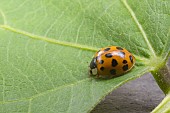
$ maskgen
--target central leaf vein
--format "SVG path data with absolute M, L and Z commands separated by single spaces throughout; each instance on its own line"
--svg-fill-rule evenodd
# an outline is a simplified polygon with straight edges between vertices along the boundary
M 53 39 L 46 37 L 40 36 L 33 34 L 30 33 L 19 29 L 14 28 L 8 25 L 0 25 L 0 28 L 2 28 L 6 30 L 11 31 L 15 33 L 21 34 L 29 37 L 35 39 L 45 41 L 51 43 L 60 45 L 65 46 L 76 48 L 78 48 L 84 50 L 93 51 L 95 52 L 99 50 L 99 48 L 97 48 L 89 46 L 76 43 L 62 41 L 54 39 Z M 143 58 L 139 56 L 135 55 L 136 59 L 148 61 L 147 60 L 146 58 Z
M 23 31 L 9 26 L 7 25 L 0 25 L 1 28 L 11 31 L 17 33 L 27 36 L 34 39 L 41 40 L 52 43 L 60 45 L 72 47 L 81 49 L 85 50 L 94 51 L 98 51 L 99 48 L 92 47 L 85 45 L 77 44 L 69 42 L 61 41 L 45 37 L 32 34 L 28 32 Z

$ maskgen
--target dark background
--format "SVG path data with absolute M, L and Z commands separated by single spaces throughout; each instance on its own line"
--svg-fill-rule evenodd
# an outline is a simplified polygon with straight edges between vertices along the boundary
M 153 77 L 150 73 L 148 73 L 139 78 L 135 80 L 133 80 L 127 83 L 115 90 L 105 98 L 102 102 L 97 105 L 91 113 L 150 113 L 162 100 L 165 96 L 155 81 Z M 170 66 L 170 61 L 169 59 L 168 66 Z

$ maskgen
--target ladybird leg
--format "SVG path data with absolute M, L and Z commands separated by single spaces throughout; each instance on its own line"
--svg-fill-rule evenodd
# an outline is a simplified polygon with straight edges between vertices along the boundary
M 109 79 L 113 78 L 115 76 L 111 75 L 113 76 L 109 76 Z
M 96 79 L 100 78 L 100 75 L 98 73 L 95 77 Z
M 88 78 L 92 78 L 92 76 L 90 72 L 88 70 Z
M 89 65 L 88 67 L 88 74 L 90 78 L 91 76 L 91 69 Z

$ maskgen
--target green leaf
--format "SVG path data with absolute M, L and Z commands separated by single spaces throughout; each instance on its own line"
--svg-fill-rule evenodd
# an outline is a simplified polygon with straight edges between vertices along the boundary
M 14 0 L 0 0 L 1 4 L 0 5 L 0 112 L 5 113 L 11 113 L 15 112 L 30 113 L 83 113 L 90 112 L 101 99 L 116 88 L 130 80 L 134 79 L 141 76 L 145 73 L 157 70 L 167 61 L 170 51 L 170 20 L 170 1 L 166 0 L 111 0 L 61 0 Z M 110 45 L 114 45 L 123 47 L 132 52 L 135 56 L 137 60 L 134 69 L 123 76 L 108 80 L 101 80 L 92 78 L 88 76 L 88 66 L 91 59 L 97 49 Z
M 163 100 L 159 105 L 160 106 L 158 106 L 151 112 L 154 113 L 169 113 L 170 111 L 170 106 L 169 108 L 170 104 L 170 92 Z

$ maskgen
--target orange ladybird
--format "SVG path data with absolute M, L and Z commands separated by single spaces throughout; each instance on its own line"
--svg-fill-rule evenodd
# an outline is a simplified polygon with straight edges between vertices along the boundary
M 91 62 L 89 67 L 90 67 L 89 71 L 90 75 L 94 75 L 98 77 L 106 78 L 110 78 L 119 76 L 131 70 L 135 63 L 135 58 L 130 52 L 123 48 L 116 46 L 109 46 L 111 47 L 102 48 L 95 54 Z

